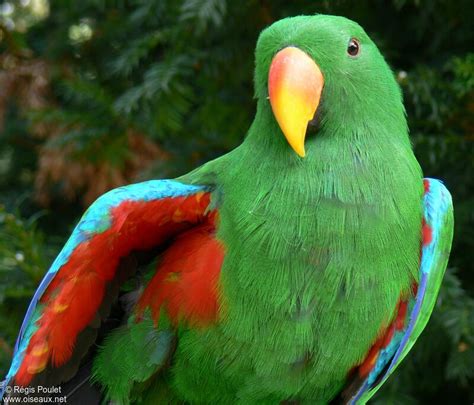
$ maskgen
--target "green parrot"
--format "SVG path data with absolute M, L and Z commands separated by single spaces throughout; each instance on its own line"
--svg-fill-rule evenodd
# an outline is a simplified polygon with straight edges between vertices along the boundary
M 286 18 L 263 30 L 256 46 L 255 91 L 257 113 L 241 146 L 175 180 L 154 180 L 115 189 L 102 196 L 88 209 L 37 289 L 23 321 L 3 395 L 20 396 L 17 388 L 58 386 L 68 403 L 161 404 L 289 404 L 366 403 L 401 362 L 423 330 L 434 307 L 448 259 L 453 231 L 452 197 L 440 181 L 425 178 L 412 151 L 400 88 L 378 48 L 358 24 L 340 16 L 317 15 Z

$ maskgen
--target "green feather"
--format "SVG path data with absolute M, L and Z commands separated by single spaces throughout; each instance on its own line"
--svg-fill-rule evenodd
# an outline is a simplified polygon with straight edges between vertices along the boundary
M 165 364 L 169 356 L 169 352 L 173 337 L 172 331 L 166 330 L 158 330 L 149 318 L 136 323 L 132 317 L 127 325 L 122 326 L 108 335 L 94 362 L 93 373 L 93 380 L 99 383 L 105 390 L 106 398 L 111 399 L 121 404 L 129 404 L 132 396 L 133 384 L 145 382 Z
M 181 182 L 214 186 L 213 203 L 219 207 L 219 226 L 217 236 L 225 245 L 226 253 L 219 284 L 222 312 L 218 323 L 205 329 L 193 329 L 180 325 L 178 344 L 172 365 L 151 389 L 158 397 L 171 388 L 174 397 L 190 403 L 273 404 L 286 400 L 297 400 L 301 403 L 321 404 L 329 402 L 344 386 L 349 370 L 363 360 L 382 327 L 392 319 L 400 294 L 409 294 L 412 281 L 418 279 L 423 195 L 422 172 L 411 148 L 401 93 L 390 69 L 374 44 L 359 25 L 342 17 L 318 15 L 289 18 L 275 23 L 260 34 L 256 51 L 255 92 L 257 103 L 256 116 L 242 145 L 230 153 L 180 178 Z M 306 157 L 302 160 L 290 148 L 274 117 L 268 100 L 267 81 L 270 62 L 277 51 L 289 45 L 301 48 L 318 63 L 325 79 L 319 114 L 320 129 L 306 139 Z M 147 342 L 159 342 L 159 333 L 148 323 L 124 326 L 107 340 L 95 366 L 97 380 L 107 387 L 108 396 L 126 403 L 134 382 L 144 382 L 159 369 L 161 359 Z M 361 52 L 358 58 L 347 57 L 347 44 L 353 36 L 361 42 Z
M 447 265 L 449 257 L 453 235 L 453 229 L 454 221 L 452 203 L 448 209 L 444 216 L 440 234 L 432 268 L 430 269 L 425 298 L 421 307 L 419 316 L 407 345 L 403 351 L 392 371 L 393 372 L 400 364 L 403 359 L 407 355 L 426 326 L 437 301 L 438 295 Z M 372 389 L 364 394 L 360 399 L 359 404 L 365 404 L 378 391 L 388 378 L 388 375 Z

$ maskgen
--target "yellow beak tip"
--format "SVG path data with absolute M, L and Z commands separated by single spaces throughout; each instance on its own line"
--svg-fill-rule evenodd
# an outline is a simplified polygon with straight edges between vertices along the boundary
M 299 157 L 304 158 L 306 154 L 305 149 L 304 136 L 302 136 L 300 140 L 291 142 L 290 143 L 291 148 Z
M 301 158 L 305 158 L 306 153 L 305 152 L 304 148 L 301 150 L 295 150 L 295 151 Z

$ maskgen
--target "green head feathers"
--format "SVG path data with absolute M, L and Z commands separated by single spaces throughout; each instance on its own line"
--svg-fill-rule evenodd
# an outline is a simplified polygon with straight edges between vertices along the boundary
M 271 113 L 269 107 L 269 76 L 271 66 L 276 54 L 285 48 L 294 47 L 302 51 L 314 61 L 322 74 L 324 83 L 319 104 L 316 111 L 316 123 L 320 130 L 318 136 L 305 140 L 306 150 L 315 152 L 313 146 L 319 137 L 343 130 L 345 138 L 350 140 L 350 134 L 365 134 L 383 139 L 386 132 L 405 146 L 409 145 L 403 104 L 400 89 L 391 70 L 375 45 L 362 28 L 357 23 L 342 17 L 323 15 L 291 17 L 277 22 L 261 32 L 256 51 L 255 92 L 259 109 Z M 291 109 L 295 99 L 287 96 L 283 110 Z M 372 130 L 367 130 L 368 118 L 370 118 Z

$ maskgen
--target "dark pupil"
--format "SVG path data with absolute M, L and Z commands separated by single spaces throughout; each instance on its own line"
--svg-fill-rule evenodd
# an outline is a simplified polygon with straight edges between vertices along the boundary
M 357 55 L 359 51 L 359 47 L 358 43 L 354 40 L 349 41 L 348 50 L 349 55 L 353 56 Z

